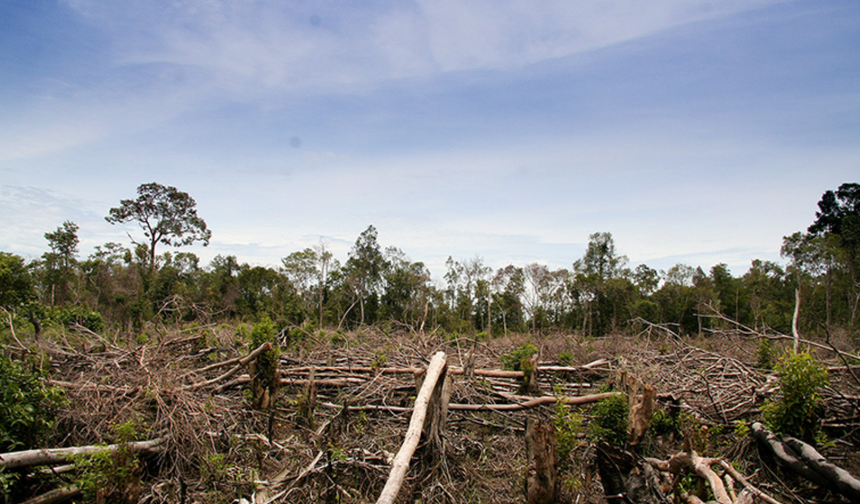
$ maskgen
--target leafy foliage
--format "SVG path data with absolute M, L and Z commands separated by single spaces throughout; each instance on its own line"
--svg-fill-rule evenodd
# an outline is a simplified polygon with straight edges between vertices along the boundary
M 623 447 L 628 438 L 629 404 L 625 394 L 616 394 L 600 400 L 594 406 L 591 411 L 593 419 L 589 426 L 591 440 L 597 442 L 603 442 L 615 446 Z
M 87 502 L 103 503 L 132 504 L 138 501 L 140 490 L 140 478 L 141 468 L 139 459 L 132 451 L 129 443 L 135 442 L 138 432 L 134 420 L 114 426 L 119 447 L 115 450 L 101 449 L 90 455 L 81 455 L 73 458 L 76 469 L 76 482 Z
M 523 362 L 538 353 L 538 348 L 529 343 L 523 345 L 503 355 L 501 358 L 503 369 L 517 371 L 522 370 Z
M 765 424 L 775 432 L 796 437 L 810 443 L 814 442 L 818 432 L 818 411 L 821 398 L 820 389 L 829 383 L 827 369 L 808 352 L 795 353 L 789 350 L 777 363 L 776 368 L 780 381 L 780 398 L 765 403 L 763 410 Z
M 4 252 L 0 252 L 0 306 L 7 308 L 14 308 L 30 301 L 36 298 L 35 286 L 31 274 L 22 257 L 12 254 Z
M 129 199 L 121 200 L 119 207 L 111 208 L 106 219 L 111 224 L 124 223 L 134 221 L 139 224 L 148 240 L 149 267 L 155 269 L 156 247 L 158 243 L 178 247 L 200 241 L 207 245 L 211 237 L 211 231 L 207 229 L 205 221 L 197 215 L 195 200 L 189 195 L 171 186 L 166 186 L 156 183 L 141 184 L 137 190 L 138 198 L 134 200 Z
M 100 332 L 106 328 L 106 324 L 101 314 L 84 306 L 62 306 L 43 308 L 41 315 L 45 321 L 52 322 L 63 327 L 71 327 L 75 325 L 79 325 L 95 332 Z
M 54 410 L 65 402 L 62 389 L 47 386 L 43 380 L 48 377 L 41 369 L 0 355 L 0 452 L 35 448 L 40 441 L 45 441 L 49 436 L 54 424 Z

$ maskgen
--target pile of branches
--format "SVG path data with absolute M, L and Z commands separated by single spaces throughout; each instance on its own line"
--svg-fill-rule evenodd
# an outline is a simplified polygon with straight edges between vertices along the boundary
M 124 446 L 141 459 L 132 490 L 124 489 L 126 502 L 217 503 L 244 499 L 255 504 L 270 502 L 372 502 L 382 489 L 408 423 L 416 393 L 415 375 L 436 351 L 446 351 L 454 378 L 443 459 L 411 466 L 401 495 L 427 503 L 480 502 L 521 502 L 528 461 L 523 438 L 529 418 L 555 422 L 561 410 L 578 409 L 584 419 L 567 459 L 558 463 L 566 471 L 558 502 L 602 502 L 613 494 L 604 488 L 614 476 L 591 477 L 600 455 L 611 451 L 587 440 L 588 405 L 610 386 L 635 396 L 618 377 L 621 369 L 657 390 L 658 409 L 685 413 L 697 422 L 668 436 L 648 433 L 637 450 L 653 452 L 650 459 L 634 456 L 643 473 L 649 470 L 661 495 L 695 495 L 678 487 L 686 474 L 696 474 L 710 484 L 706 467 L 719 477 L 734 504 L 748 497 L 803 502 L 797 482 L 770 469 L 758 457 L 753 436 L 731 439 L 737 425 L 757 419 L 762 402 L 778 393 L 779 385 L 772 372 L 756 368 L 748 359 L 670 337 L 657 339 L 614 337 L 586 343 L 569 337 L 547 338 L 534 374 L 534 389 L 524 394 L 525 372 L 498 369 L 501 355 L 522 341 L 445 340 L 434 335 L 384 334 L 369 327 L 346 338 L 326 339 L 313 335 L 286 348 L 280 357 L 278 401 L 262 412 L 254 409 L 248 396 L 249 366 L 262 348 L 249 348 L 233 327 L 212 325 L 150 334 L 150 342 L 108 337 L 80 329 L 13 350 L 38 354 L 51 363 L 52 384 L 64 388 L 68 402 L 56 415 L 57 436 L 40 448 L 85 447 L 101 450 Z M 71 453 L 57 452 L 55 457 L 5 468 L 27 474 L 32 502 L 58 502 L 59 490 L 81 491 L 69 463 L 77 460 Z M 850 394 L 851 373 L 835 371 L 822 405 L 829 414 L 824 426 L 844 435 L 830 454 L 856 453 L 857 399 Z M 136 425 L 136 440 L 118 439 L 116 425 Z M 693 443 L 709 431 L 726 435 L 704 447 Z M 564 365 L 557 359 L 562 348 L 568 356 L 580 365 Z M 719 447 L 721 457 L 699 454 Z M 732 474 L 725 464 L 745 471 Z

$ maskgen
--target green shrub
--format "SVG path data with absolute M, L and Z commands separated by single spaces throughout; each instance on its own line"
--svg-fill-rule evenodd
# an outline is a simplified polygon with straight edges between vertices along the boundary
M 765 424 L 775 432 L 799 438 L 808 443 L 814 443 L 818 432 L 818 422 L 819 404 L 821 400 L 820 389 L 829 384 L 827 369 L 808 352 L 795 353 L 790 351 L 781 357 L 775 367 L 780 380 L 780 394 L 777 399 L 767 401 L 762 410 Z
M 534 355 L 538 353 L 538 349 L 533 344 L 526 343 L 520 347 L 509 352 L 501 357 L 503 369 L 508 370 L 518 371 L 522 370 L 522 363 Z
M 116 450 L 101 449 L 89 455 L 77 455 L 72 458 L 75 466 L 76 476 L 76 483 L 81 490 L 82 494 L 86 501 L 100 503 L 104 502 L 133 504 L 137 502 L 140 492 L 140 475 L 141 471 L 140 462 L 136 454 L 131 451 L 130 443 L 135 441 L 138 434 L 137 425 L 134 420 L 113 426 L 118 446 Z
M 765 369 L 769 370 L 773 368 L 776 359 L 774 346 L 771 340 L 766 338 L 759 339 L 756 355 L 757 359 L 757 367 L 761 369 Z
M 590 439 L 594 442 L 604 442 L 611 445 L 620 447 L 626 444 L 628 437 L 628 428 L 629 406 L 626 396 L 622 394 L 617 394 L 602 399 L 595 404 L 591 411 L 593 418 L 589 426 Z
M 559 353 L 558 359 L 561 364 L 567 366 L 573 366 L 576 360 L 574 354 L 571 352 L 566 350 Z
M 279 378 L 277 371 L 279 362 L 280 348 L 274 343 L 278 332 L 277 325 L 267 317 L 263 317 L 253 328 L 251 332 L 251 350 L 255 349 L 266 343 L 270 344 L 271 348 L 260 353 L 252 365 L 252 404 L 255 409 L 262 410 L 267 410 L 274 404 L 278 390 Z
M 569 458 L 572 451 L 580 445 L 579 435 L 582 431 L 582 423 L 583 419 L 581 415 L 570 411 L 569 407 L 563 402 L 563 398 L 556 389 L 558 399 L 555 404 L 555 425 L 557 448 L 558 463 L 562 469 L 566 468 L 570 462 Z
M 35 448 L 40 441 L 44 442 L 51 432 L 54 425 L 55 410 L 66 402 L 61 388 L 47 386 L 44 380 L 47 376 L 41 369 L 0 355 L 0 452 Z
M 97 333 L 102 331 L 106 328 L 106 324 L 101 314 L 86 307 L 77 305 L 78 306 L 47 307 L 43 307 L 42 320 L 64 327 L 71 327 L 78 325 Z

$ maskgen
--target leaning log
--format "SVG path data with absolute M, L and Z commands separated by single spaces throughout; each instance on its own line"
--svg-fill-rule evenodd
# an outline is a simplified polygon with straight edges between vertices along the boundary
M 146 441 L 108 445 L 103 446 L 95 445 L 65 448 L 45 449 L 39 449 L 5 453 L 0 455 L 0 468 L 11 469 L 40 465 L 48 465 L 66 462 L 75 455 L 87 455 L 106 450 L 115 451 L 126 446 L 134 453 L 148 453 L 161 451 L 166 440 L 164 437 Z
M 408 470 L 411 459 L 418 446 L 430 402 L 434 393 L 438 390 L 436 386 L 440 378 L 444 379 L 444 375 L 447 366 L 445 353 L 440 351 L 435 354 L 429 364 L 421 388 L 415 401 L 414 410 L 402 446 L 394 458 L 388 479 L 378 499 L 376 504 L 390 504 L 394 502 Z

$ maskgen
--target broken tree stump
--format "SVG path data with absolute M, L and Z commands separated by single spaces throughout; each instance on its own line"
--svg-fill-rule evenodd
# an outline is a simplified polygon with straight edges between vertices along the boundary
M 600 443 L 597 447 L 597 466 L 607 502 L 631 502 L 639 504 L 668 504 L 672 502 L 661 492 L 658 478 L 651 466 L 641 458 L 632 453 L 605 443 Z
M 552 422 L 527 418 L 525 438 L 527 462 L 527 472 L 525 482 L 526 499 L 529 504 L 549 504 L 555 502 L 558 496 L 557 461 L 557 452 L 555 428 Z

